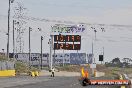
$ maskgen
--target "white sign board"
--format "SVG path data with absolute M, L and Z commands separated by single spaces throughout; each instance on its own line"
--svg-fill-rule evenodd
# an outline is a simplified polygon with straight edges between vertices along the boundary
M 87 29 L 86 28 L 83 24 L 79 25 L 67 25 L 57 24 L 53 26 L 51 26 L 52 28 L 52 33 L 85 33 L 83 32 Z

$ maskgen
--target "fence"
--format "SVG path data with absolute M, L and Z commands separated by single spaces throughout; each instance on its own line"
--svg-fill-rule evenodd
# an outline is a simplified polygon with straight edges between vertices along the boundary
M 0 61 L 0 70 L 14 70 L 15 64 L 15 62 L 7 61 Z

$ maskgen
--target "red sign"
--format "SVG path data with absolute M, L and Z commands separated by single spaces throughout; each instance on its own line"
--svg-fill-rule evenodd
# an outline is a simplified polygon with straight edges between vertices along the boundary
M 130 84 L 130 81 L 128 80 L 90 80 L 91 83 L 89 84 L 94 85 L 126 85 Z

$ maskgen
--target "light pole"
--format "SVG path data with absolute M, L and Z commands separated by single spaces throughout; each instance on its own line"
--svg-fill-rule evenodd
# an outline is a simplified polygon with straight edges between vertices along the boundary
M 14 37 L 15 39 L 14 32 L 15 27 L 14 29 L 15 20 L 13 20 L 13 58 L 15 58 L 15 54 L 14 56 L 15 50 L 15 40 Z
M 42 43 L 43 39 L 43 36 L 41 36 L 41 71 L 42 69 L 42 64 L 43 66 L 42 61 L 42 56 L 43 58 L 42 49 L 42 45 L 43 41 Z
M 50 59 L 50 70 L 52 70 L 53 64 L 52 54 L 53 44 L 53 35 L 50 35 L 49 43 L 50 47 L 50 57 L 49 55 Z
M 10 4 L 14 2 L 14 0 L 9 0 L 9 4 L 8 15 L 8 31 L 7 35 L 8 35 L 7 48 L 7 57 L 9 60 L 9 38 L 10 26 Z
M 105 28 L 103 27 L 101 27 L 102 32 L 104 33 L 105 32 Z M 103 63 L 104 61 L 104 43 L 103 45 Z
M 94 47 L 93 45 L 93 41 L 92 44 L 92 54 L 96 54 L 93 52 L 93 48 L 96 47 L 96 33 L 97 31 L 94 27 L 95 36 Z M 95 62 L 95 56 L 94 58 L 94 64 Z
M 30 67 L 31 63 L 30 65 L 31 55 L 31 51 L 30 38 L 30 33 L 32 28 L 30 26 L 29 29 L 29 69 Z

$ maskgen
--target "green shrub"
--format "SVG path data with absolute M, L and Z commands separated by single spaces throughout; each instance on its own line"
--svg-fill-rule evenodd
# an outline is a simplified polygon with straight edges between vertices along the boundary
M 20 61 L 16 61 L 15 66 L 16 74 L 25 73 L 27 73 L 29 70 L 29 66 L 27 64 Z

